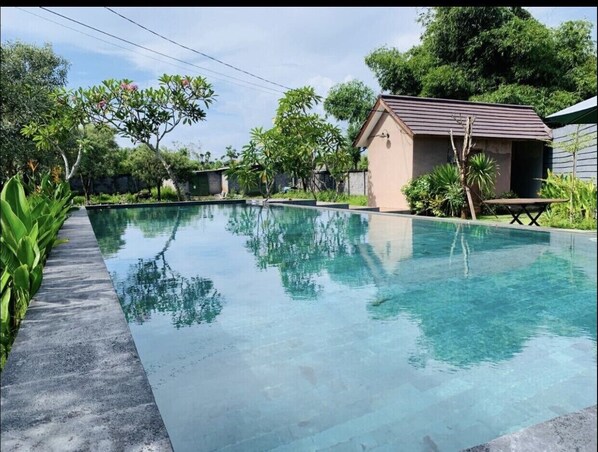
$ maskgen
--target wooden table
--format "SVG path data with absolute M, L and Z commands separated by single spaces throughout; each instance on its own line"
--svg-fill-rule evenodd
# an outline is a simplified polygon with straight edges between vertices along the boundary
M 523 225 L 519 218 L 519 217 L 524 211 L 531 220 L 528 225 L 533 225 L 540 226 L 536 221 L 551 203 L 567 202 L 569 199 L 553 198 L 505 198 L 503 199 L 495 199 L 483 201 L 487 204 L 505 206 L 511 214 L 513 218 L 509 224 L 517 223 Z M 529 209 L 533 207 L 537 214 L 533 217 Z

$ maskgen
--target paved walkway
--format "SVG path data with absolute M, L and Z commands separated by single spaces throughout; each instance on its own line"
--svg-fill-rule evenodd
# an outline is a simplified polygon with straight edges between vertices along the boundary
M 70 241 L 54 247 L 46 264 L 42 286 L 32 302 L 21 326 L 1 378 L 1 447 L 2 452 L 27 450 L 42 451 L 157 451 L 172 450 L 169 438 L 107 271 L 85 210 L 74 211 L 59 233 Z
M 511 434 L 500 437 L 485 444 L 470 448 L 463 452 L 519 452 L 532 451 L 555 452 L 595 452 L 598 448 L 596 424 L 597 418 L 597 407 L 594 405 L 583 410 L 558 417 Z

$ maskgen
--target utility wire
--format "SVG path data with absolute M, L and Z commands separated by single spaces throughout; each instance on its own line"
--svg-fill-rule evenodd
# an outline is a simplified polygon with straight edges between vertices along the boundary
M 131 45 L 173 60 L 201 69 L 201 70 L 210 72 L 251 85 L 264 89 L 279 93 L 285 93 L 274 88 L 265 87 L 261 85 L 221 73 L 177 58 L 135 43 L 128 40 L 109 33 L 74 19 L 51 10 L 45 7 L 41 6 L 39 8 L 70 21 L 108 36 Z
M 286 90 L 290 90 L 291 88 L 272 81 L 239 68 L 235 66 L 218 59 L 207 54 L 184 45 L 177 42 L 154 31 L 121 14 L 109 7 L 103 7 L 108 10 L 114 14 L 143 29 L 163 39 L 180 47 L 198 54 L 224 65 L 238 71 L 263 81 L 282 88 Z
M 26 13 L 62 27 L 76 32 L 113 46 L 124 50 L 133 53 L 137 54 L 149 59 L 160 62 L 177 67 L 181 68 L 186 69 L 184 66 L 180 65 L 160 59 L 149 56 L 140 52 L 137 52 L 131 49 L 114 43 L 109 41 L 90 34 L 69 26 L 26 10 L 20 7 L 15 7 L 18 9 Z M 222 80 L 228 82 L 228 80 L 217 78 L 218 80 Z M 248 87 L 254 89 L 254 88 Z

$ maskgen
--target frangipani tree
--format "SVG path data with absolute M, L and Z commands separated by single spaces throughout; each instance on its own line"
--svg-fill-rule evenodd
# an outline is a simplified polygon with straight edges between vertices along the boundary
M 85 113 L 91 122 L 98 124 L 109 124 L 122 136 L 128 137 L 135 143 L 145 144 L 158 158 L 174 185 L 180 200 L 185 199 L 175 174 L 161 152 L 161 143 L 165 136 L 181 123 L 189 125 L 205 120 L 207 109 L 216 97 L 211 84 L 202 77 L 171 75 L 164 74 L 159 80 L 159 88 L 140 89 L 130 80 L 126 79 L 119 81 L 112 79 L 104 81 L 101 85 L 75 91 L 75 96 L 78 105 Z
M 90 147 L 90 143 L 86 136 L 86 130 L 85 126 L 88 121 L 85 113 L 74 97 L 67 90 L 60 88 L 50 94 L 51 107 L 43 117 L 28 124 L 22 128 L 21 132 L 24 136 L 32 138 L 37 148 L 42 151 L 59 153 L 64 163 L 64 177 L 67 182 L 75 175 L 83 154 Z M 76 150 L 75 162 L 71 164 L 69 157 L 73 146 Z

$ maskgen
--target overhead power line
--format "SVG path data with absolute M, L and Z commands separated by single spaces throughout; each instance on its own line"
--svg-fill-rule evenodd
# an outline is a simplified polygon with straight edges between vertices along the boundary
M 235 80 L 267 90 L 279 93 L 284 93 L 284 92 L 274 88 L 267 87 L 245 80 L 218 72 L 180 59 L 163 53 L 142 45 L 133 42 L 121 37 L 112 34 L 64 15 L 51 10 L 42 6 L 40 8 L 50 13 L 95 31 L 102 34 L 142 49 L 184 64 L 195 67 L 201 70 L 217 74 L 221 76 Z
M 143 29 L 167 41 L 180 47 L 198 54 L 245 74 L 276 86 L 289 90 L 290 88 L 281 84 L 272 81 L 242 69 L 202 52 L 179 43 L 142 25 L 135 21 L 121 14 L 109 7 L 104 7 L 114 14 Z

